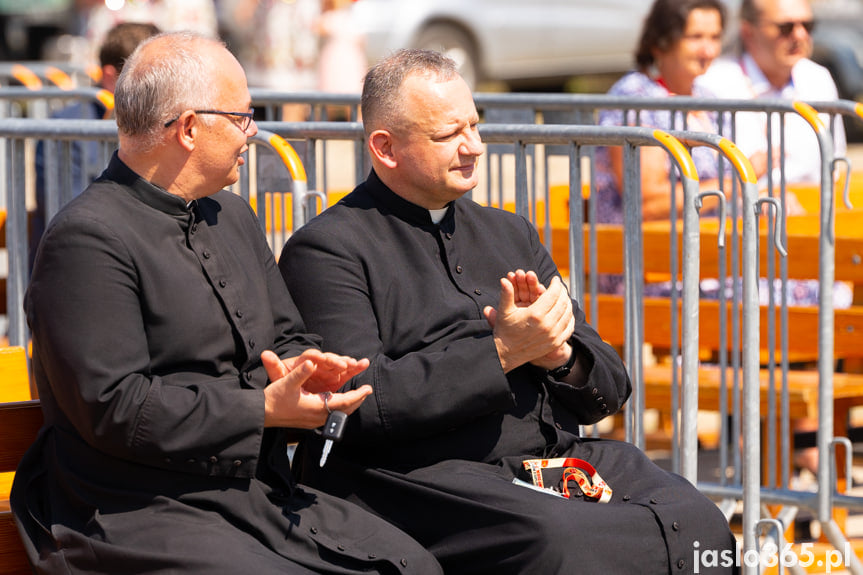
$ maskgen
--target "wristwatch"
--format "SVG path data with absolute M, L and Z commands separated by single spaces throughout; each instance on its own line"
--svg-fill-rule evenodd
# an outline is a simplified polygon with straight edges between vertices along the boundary
M 559 381 L 569 375 L 574 365 L 577 358 L 576 350 L 573 346 L 572 349 L 571 354 L 567 362 L 563 365 L 548 371 L 549 376 Z

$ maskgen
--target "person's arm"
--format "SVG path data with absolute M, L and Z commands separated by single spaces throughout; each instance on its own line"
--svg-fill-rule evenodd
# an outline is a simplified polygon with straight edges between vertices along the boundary
M 189 253 L 146 246 L 166 230 L 158 227 L 142 244 L 149 253 L 132 255 L 138 247 L 107 223 L 117 218 L 67 213 L 49 231 L 27 295 L 26 310 L 34 338 L 34 351 L 45 376 L 39 385 L 58 412 L 51 422 L 77 434 L 92 447 L 120 459 L 190 473 L 247 477 L 256 472 L 265 423 L 311 428 L 322 424 L 327 414 L 321 398 L 315 393 L 306 393 L 307 402 L 291 404 L 283 401 L 270 411 L 277 419 L 267 422 L 266 379 L 274 364 L 262 365 L 259 352 L 245 360 L 213 289 L 239 289 L 241 307 L 230 308 L 247 319 L 243 332 L 261 348 L 270 346 L 287 360 L 275 360 L 281 376 L 300 386 L 309 382 L 328 389 L 340 384 L 365 364 L 348 360 L 343 367 L 333 366 L 326 357 L 291 359 L 316 345 L 315 340 L 293 330 L 302 323 L 282 304 L 290 298 L 273 260 L 270 274 L 262 264 L 273 258 L 254 239 L 238 244 L 210 244 L 229 268 L 232 254 L 244 261 L 242 274 L 224 275 L 225 281 L 209 283 L 203 275 L 185 273 L 196 266 Z M 362 390 L 351 399 L 334 398 L 332 408 L 349 410 L 369 390 Z M 229 231 L 235 239 L 260 231 L 255 218 L 252 223 Z M 220 212 L 221 229 L 237 223 L 230 210 Z M 267 299 L 284 314 L 275 320 L 267 306 Z M 163 278 L 171 278 L 178 288 L 165 288 Z M 145 259 L 158 267 L 146 267 Z
M 579 422 L 585 424 L 593 423 L 621 408 L 631 392 L 631 385 L 621 360 L 615 351 L 599 338 L 598 334 L 586 323 L 584 314 L 575 300 L 569 300 L 570 304 L 564 313 L 568 324 L 566 332 L 569 336 L 565 342 L 546 355 L 532 359 L 529 363 L 548 370 L 548 383 L 551 389 L 570 411 L 576 414 Z M 539 280 L 535 273 L 518 270 L 507 275 L 507 279 L 513 287 L 514 301 L 518 307 L 529 308 L 547 294 L 547 288 Z M 486 314 L 491 326 L 495 326 L 497 315 L 496 310 L 487 310 Z M 559 276 L 553 275 L 549 283 L 554 288 L 562 288 Z M 540 250 L 539 261 L 545 261 L 544 250 Z M 543 314 L 535 314 L 531 321 L 537 321 Z
M 368 359 L 360 360 L 310 349 L 300 356 L 283 360 L 271 351 L 266 351 L 260 356 L 271 383 L 265 389 L 265 427 L 289 427 L 303 429 L 313 429 L 325 425 L 330 409 L 352 414 L 372 391 L 371 386 L 365 386 L 342 393 L 334 393 L 348 380 L 368 367 Z
M 483 312 L 493 331 L 493 335 L 503 371 L 507 373 L 528 363 L 550 371 L 568 363 L 572 351 L 568 341 L 573 329 L 572 303 L 560 277 L 554 277 L 548 288 L 541 284 L 533 271 L 516 270 L 500 280 L 501 294 L 498 308 L 487 306 Z
M 422 437 L 429 437 L 472 422 L 485 415 L 510 409 L 513 404 L 512 392 L 499 360 L 491 332 L 478 308 L 475 319 L 463 318 L 446 329 L 464 331 L 465 337 L 452 337 L 442 332 L 440 341 L 417 341 L 413 350 L 398 357 L 387 356 L 381 331 L 390 329 L 388 322 L 411 323 L 410 314 L 424 313 L 424 306 L 435 306 L 432 302 L 416 300 L 407 310 L 399 307 L 409 300 L 399 296 L 410 290 L 412 269 L 404 268 L 405 281 L 402 285 L 390 285 L 385 288 L 397 291 L 388 299 L 371 293 L 370 271 L 356 254 L 356 247 L 375 240 L 374 235 L 354 237 L 348 228 L 338 237 L 308 225 L 290 239 L 279 260 L 279 266 L 308 328 L 324 337 L 324 350 L 370 359 L 370 367 L 349 382 L 348 389 L 370 384 L 375 392 L 348 420 L 349 430 L 344 442 L 400 442 Z M 374 265 L 386 268 L 391 262 L 376 260 Z
M 578 424 L 590 424 L 618 411 L 624 404 L 631 392 L 631 383 L 622 360 L 613 347 L 606 343 L 592 326 L 587 323 L 585 314 L 576 300 L 572 300 L 573 329 L 568 342 L 576 356 L 576 368 L 560 381 L 547 374 L 546 379 L 550 393 L 574 416 Z M 560 274 L 551 256 L 540 240 L 535 228 L 525 221 L 527 235 L 529 239 L 539 281 L 546 286 Z

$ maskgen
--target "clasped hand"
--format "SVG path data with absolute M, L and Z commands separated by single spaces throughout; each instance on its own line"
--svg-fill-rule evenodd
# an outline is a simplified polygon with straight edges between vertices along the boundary
M 261 359 L 271 383 L 264 389 L 265 401 L 265 427 L 289 427 L 305 429 L 313 429 L 321 426 L 325 423 L 328 413 L 322 394 L 336 391 L 348 380 L 366 369 L 369 365 L 369 359 L 356 359 L 308 348 L 301 355 L 282 360 L 273 352 L 268 350 L 261 353 Z M 330 409 L 352 414 L 372 391 L 371 386 L 365 385 L 357 389 L 341 393 L 332 393 L 327 403 Z
M 554 278 L 546 289 L 533 271 L 516 270 L 500 280 L 501 292 L 498 309 L 488 306 L 482 311 L 492 329 L 498 353 L 504 372 L 508 372 L 526 363 L 530 363 L 546 369 L 553 369 L 566 363 L 572 351 L 568 341 L 574 330 L 574 320 L 571 298 L 559 277 Z

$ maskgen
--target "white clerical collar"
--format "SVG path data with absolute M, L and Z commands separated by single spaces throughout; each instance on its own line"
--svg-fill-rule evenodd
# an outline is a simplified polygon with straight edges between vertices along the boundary
M 432 210 L 430 208 L 429 213 L 432 220 L 434 224 L 439 224 L 444 217 L 449 207 L 444 207 L 444 208 Z

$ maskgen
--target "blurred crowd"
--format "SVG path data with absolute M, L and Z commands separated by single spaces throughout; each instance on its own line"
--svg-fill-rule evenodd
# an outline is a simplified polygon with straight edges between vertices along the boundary
M 247 73 L 250 86 L 290 91 L 323 91 L 343 93 L 359 93 L 366 66 L 362 41 L 350 19 L 351 0 L 76 0 L 74 17 L 70 29 L 58 56 L 69 61 L 96 63 L 99 48 L 108 30 L 122 21 L 151 22 L 164 31 L 186 29 L 221 38 L 242 64 Z

